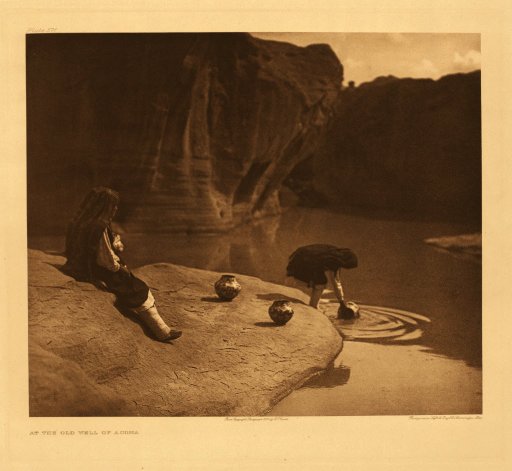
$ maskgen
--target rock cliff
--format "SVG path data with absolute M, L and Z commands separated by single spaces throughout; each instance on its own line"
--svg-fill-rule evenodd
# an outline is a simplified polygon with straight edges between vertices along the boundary
M 345 207 L 353 206 L 391 209 L 401 213 L 476 221 L 481 218 L 481 116 L 480 71 L 467 74 L 448 75 L 436 81 L 428 79 L 399 79 L 392 77 L 383 77 L 356 87 L 344 89 L 339 97 L 334 118 L 330 122 L 323 145 L 293 171 L 288 184 L 295 188 L 302 188 L 305 197 L 314 203 L 329 204 Z
M 328 45 L 312 45 L 304 48 L 285 43 L 256 39 L 247 34 L 32 34 L 27 36 L 28 215 L 30 233 L 61 232 L 84 194 L 91 186 L 102 183 L 121 192 L 120 223 L 132 231 L 171 231 L 189 232 L 226 230 L 244 221 L 279 211 L 278 189 L 289 172 L 314 149 L 325 126 L 341 85 L 343 69 Z
M 342 340 L 327 317 L 305 304 L 307 297 L 300 291 L 246 276 L 237 276 L 242 286 L 241 294 L 231 302 L 219 302 L 213 291 L 213 283 L 220 277 L 218 273 L 167 264 L 154 264 L 135 270 L 152 288 L 161 315 L 171 325 L 183 330 L 183 338 L 168 344 L 153 340 L 135 318 L 115 308 L 113 295 L 90 284 L 76 281 L 61 272 L 62 257 L 29 249 L 29 372 L 30 416 L 249 416 L 262 414 L 312 374 L 326 368 L 342 348 Z M 268 308 L 274 299 L 292 300 L 295 315 L 287 325 L 278 328 L 269 318 Z

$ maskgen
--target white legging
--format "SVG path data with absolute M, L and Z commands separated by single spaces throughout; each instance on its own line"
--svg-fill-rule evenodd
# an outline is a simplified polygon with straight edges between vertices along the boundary
M 172 330 L 161 317 L 156 307 L 154 298 L 150 290 L 146 301 L 141 305 L 135 308 L 132 308 L 132 311 L 149 327 L 158 340 L 165 340 Z
M 143 304 L 137 307 L 131 309 L 134 313 L 139 314 L 148 310 L 152 307 L 155 306 L 155 300 L 150 290 L 148 290 L 148 294 L 147 298 Z

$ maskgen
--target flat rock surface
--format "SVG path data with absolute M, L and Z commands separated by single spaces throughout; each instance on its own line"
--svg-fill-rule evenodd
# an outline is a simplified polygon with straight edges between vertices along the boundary
M 219 302 L 212 285 L 221 275 L 217 273 L 168 264 L 149 265 L 133 271 L 151 286 L 161 315 L 170 325 L 183 331 L 183 337 L 171 343 L 156 342 L 134 316 L 115 308 L 115 296 L 88 283 L 78 282 L 62 273 L 63 257 L 29 249 L 30 416 L 138 415 L 143 416 L 199 416 L 258 415 L 265 412 L 311 375 L 327 367 L 341 350 L 342 340 L 325 315 L 306 305 L 307 297 L 298 290 L 265 282 L 253 277 L 237 275 L 243 291 L 233 302 Z M 274 299 L 291 299 L 296 314 L 286 326 L 276 326 L 268 317 L 268 308 Z

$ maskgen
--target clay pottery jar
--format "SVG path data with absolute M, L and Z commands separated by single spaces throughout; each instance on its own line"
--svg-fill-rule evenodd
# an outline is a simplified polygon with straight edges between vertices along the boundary
M 239 294 L 241 290 L 241 286 L 236 279 L 234 275 L 224 274 L 214 285 L 215 290 L 217 294 L 222 300 L 229 301 L 233 299 Z
M 338 310 L 338 319 L 353 319 L 358 318 L 360 314 L 359 312 L 360 308 L 359 307 L 355 302 L 351 301 L 350 301 L 346 303 L 346 307 L 340 306 Z
M 271 318 L 276 324 L 280 325 L 284 325 L 291 319 L 294 314 L 294 312 L 290 302 L 286 300 L 275 300 L 269 308 L 268 312 Z

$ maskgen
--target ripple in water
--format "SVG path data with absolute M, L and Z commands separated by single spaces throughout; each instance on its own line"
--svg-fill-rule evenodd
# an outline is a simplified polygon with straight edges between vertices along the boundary
M 335 320 L 336 325 L 343 335 L 345 340 L 361 341 L 388 342 L 404 342 L 420 338 L 423 333 L 421 326 L 426 323 L 430 323 L 430 319 L 422 315 L 402 310 L 378 306 L 363 305 L 359 304 L 360 310 L 360 317 L 353 320 Z

